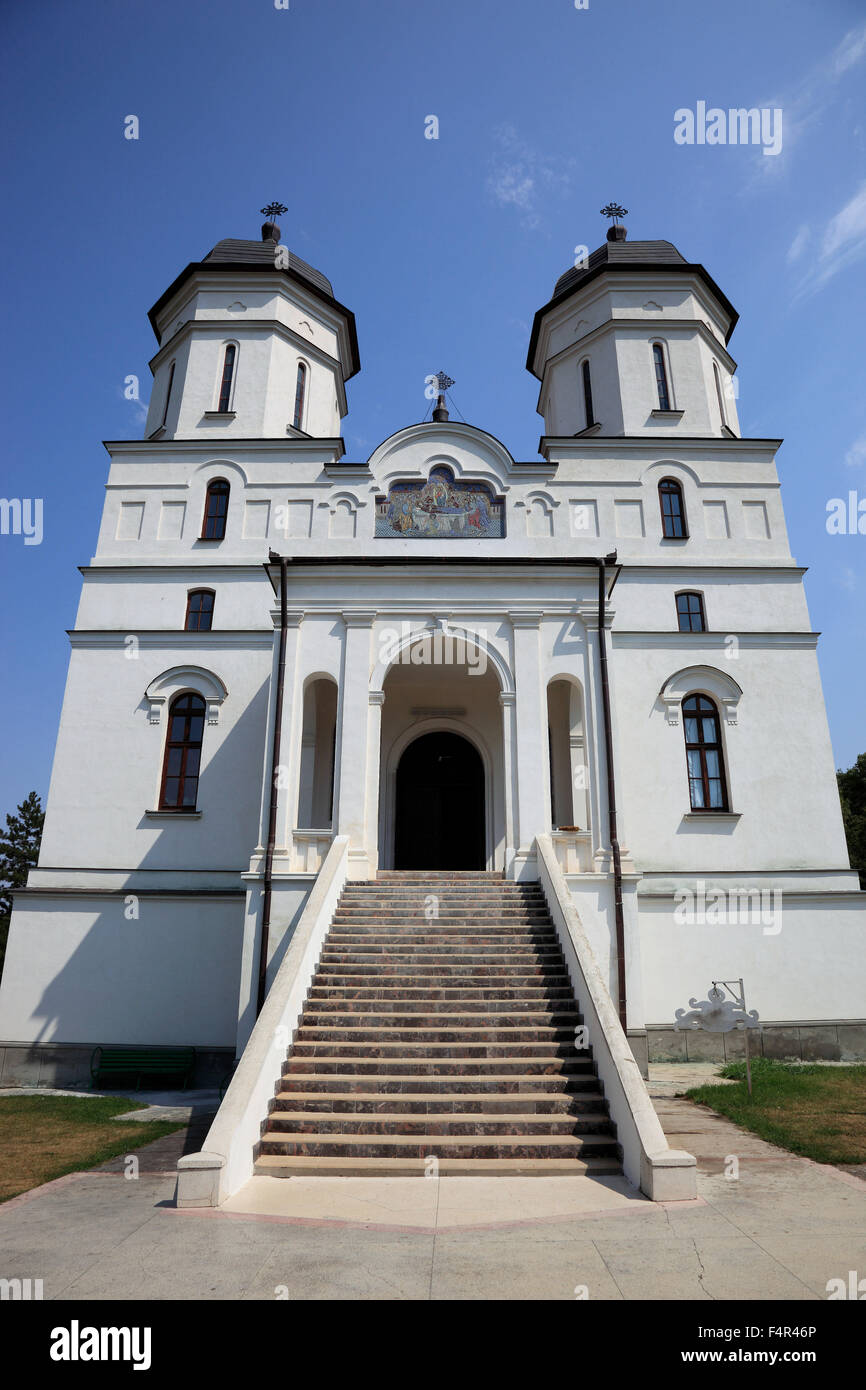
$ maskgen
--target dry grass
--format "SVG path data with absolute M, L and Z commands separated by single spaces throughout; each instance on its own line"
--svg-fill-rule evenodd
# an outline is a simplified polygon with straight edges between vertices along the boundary
M 0 1099 L 0 1203 L 67 1173 L 89 1169 L 184 1127 L 172 1122 L 115 1122 L 112 1117 L 144 1106 L 128 1097 L 62 1097 L 20 1096 Z
M 835 1067 L 815 1065 L 790 1065 L 759 1058 L 752 1062 L 753 1096 L 748 1096 L 744 1062 L 733 1063 L 723 1068 L 720 1075 L 735 1079 L 737 1085 L 720 1086 L 706 1085 L 686 1092 L 689 1099 L 708 1106 L 762 1138 L 821 1163 L 857 1164 L 866 1162 L 866 1066 Z

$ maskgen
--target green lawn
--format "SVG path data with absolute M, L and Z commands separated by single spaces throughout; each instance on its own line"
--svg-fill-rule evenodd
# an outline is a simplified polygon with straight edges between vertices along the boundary
M 744 1062 L 731 1063 L 720 1069 L 720 1076 L 737 1080 L 737 1085 L 720 1086 L 709 1084 L 687 1091 L 687 1098 L 708 1107 L 768 1141 L 821 1163 L 850 1164 L 866 1163 L 866 1065 L 843 1067 L 812 1065 L 792 1065 L 760 1058 L 752 1061 L 753 1096 L 748 1096 Z
M 113 1116 L 144 1107 L 143 1103 L 127 1097 L 58 1097 L 29 1095 L 0 1098 L 0 1202 L 68 1173 L 88 1169 L 131 1151 L 184 1127 L 175 1121 L 115 1122 Z

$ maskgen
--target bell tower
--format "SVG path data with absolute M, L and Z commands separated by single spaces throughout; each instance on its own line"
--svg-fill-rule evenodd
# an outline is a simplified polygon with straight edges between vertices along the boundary
M 559 277 L 551 299 L 535 315 L 526 367 L 540 380 L 538 407 L 548 436 L 566 437 L 584 434 L 636 436 L 740 437 L 733 380 L 736 365 L 726 346 L 739 316 L 702 265 L 689 263 L 669 241 L 629 241 L 621 219 L 627 211 L 613 202 L 601 211 L 612 220 L 604 245 Z
M 354 314 L 336 300 L 329 279 L 283 246 L 275 218 L 287 210 L 281 203 L 266 206 L 260 241 L 228 239 L 219 242 L 201 261 L 189 264 L 148 313 L 160 348 L 150 363 L 154 379 L 144 439 L 334 438 L 340 434 L 340 422 L 348 411 L 345 384 L 360 369 Z

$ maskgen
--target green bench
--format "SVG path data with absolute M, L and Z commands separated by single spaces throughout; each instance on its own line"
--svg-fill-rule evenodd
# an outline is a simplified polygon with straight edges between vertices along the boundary
M 165 1078 L 169 1076 L 182 1078 L 184 1090 L 191 1080 L 195 1061 L 195 1049 L 187 1047 L 180 1048 L 156 1047 L 110 1047 L 96 1046 L 91 1057 L 91 1089 L 102 1084 L 102 1078 L 114 1078 L 120 1076 L 136 1076 L 136 1090 L 140 1089 L 142 1076 Z

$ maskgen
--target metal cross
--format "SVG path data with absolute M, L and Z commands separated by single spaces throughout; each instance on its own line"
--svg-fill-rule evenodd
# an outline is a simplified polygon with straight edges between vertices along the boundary
M 269 220 L 287 213 L 287 207 L 278 202 L 272 202 L 260 210 L 262 215 L 268 216 Z
M 613 225 L 618 225 L 621 218 L 628 214 L 628 210 L 616 203 L 612 202 L 600 210 L 601 214 L 609 218 Z
M 436 374 L 436 380 L 438 384 L 438 388 L 439 392 L 446 392 L 455 382 L 445 372 L 441 371 Z

